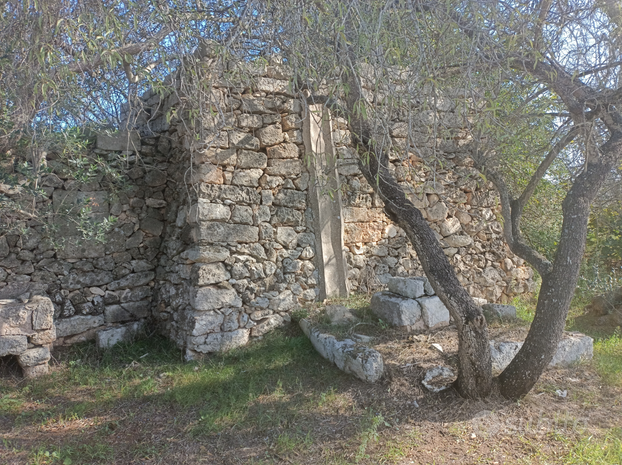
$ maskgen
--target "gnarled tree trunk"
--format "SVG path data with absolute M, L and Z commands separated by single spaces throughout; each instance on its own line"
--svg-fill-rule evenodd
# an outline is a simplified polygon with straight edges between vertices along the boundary
M 534 319 L 527 337 L 521 349 L 512 361 L 499 377 L 501 393 L 506 397 L 517 399 L 528 393 L 533 387 L 554 356 L 563 332 L 568 312 L 578 279 L 581 262 L 585 247 L 590 206 L 606 177 L 615 164 L 622 156 L 622 130 L 613 133 L 609 140 L 600 149 L 601 154 L 596 161 L 588 163 L 586 170 L 578 176 L 563 203 L 563 222 L 562 231 L 555 259 L 549 272 L 542 276 L 542 283 Z

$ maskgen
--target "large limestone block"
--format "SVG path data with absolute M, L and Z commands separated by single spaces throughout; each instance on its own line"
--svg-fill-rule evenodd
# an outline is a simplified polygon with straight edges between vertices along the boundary
M 258 150 L 260 147 L 260 140 L 252 135 L 252 134 L 234 130 L 229 132 L 229 141 L 231 148 L 245 149 L 252 150 Z
M 296 176 L 301 174 L 302 170 L 302 161 L 297 159 L 268 159 L 268 166 L 265 171 L 268 175 L 275 176 Z
M 281 143 L 284 139 L 284 135 L 280 124 L 273 124 L 260 129 L 256 132 L 260 141 L 262 147 L 273 146 Z
M 226 269 L 223 263 L 211 263 L 209 264 L 195 264 L 192 268 L 191 274 L 192 284 L 196 286 L 204 286 L 212 284 L 216 284 L 230 279 L 231 275 Z
M 256 190 L 250 187 L 227 185 L 201 184 L 200 189 L 200 197 L 204 199 L 224 201 L 229 200 L 236 204 L 260 204 L 261 196 Z
M 567 366 L 580 361 L 593 358 L 593 339 L 583 334 L 575 332 L 564 332 L 555 354 L 549 366 Z M 522 346 L 524 342 L 500 342 L 490 341 L 493 369 L 496 371 L 501 371 L 506 368 Z
M 386 323 L 393 326 L 415 326 L 421 323 L 421 306 L 416 300 L 407 298 L 388 292 L 378 292 L 372 297 L 371 306 L 373 313 Z
M 299 153 L 298 146 L 294 144 L 289 142 L 285 142 L 285 143 L 271 147 L 267 147 L 267 157 L 271 159 L 293 159 L 298 158 Z
M 251 336 L 256 337 L 261 336 L 284 324 L 284 318 L 277 314 L 273 314 L 267 318 L 258 322 L 257 325 L 252 328 L 251 332 Z
M 423 319 L 428 329 L 435 329 L 449 325 L 449 319 L 450 315 L 448 310 L 438 296 L 431 296 L 418 299 L 417 300 L 421 306 L 421 311 Z
M 18 357 L 18 361 L 21 367 L 30 367 L 46 363 L 50 360 L 51 356 L 50 353 L 49 348 L 45 347 L 38 347 L 36 348 L 28 349 L 21 353 Z
M 191 295 L 190 303 L 195 310 L 205 311 L 218 309 L 228 307 L 238 308 L 242 306 L 242 300 L 234 289 L 220 288 L 212 286 L 195 289 Z
M 119 343 L 131 341 L 144 327 L 144 321 L 137 321 L 139 322 L 134 322 L 120 326 L 113 327 L 100 330 L 96 333 L 96 344 L 98 349 L 108 349 Z
M 377 381 L 382 377 L 384 368 L 383 359 L 381 354 L 375 350 L 367 347 L 357 345 L 354 341 L 348 339 L 341 341 L 337 340 L 334 336 L 321 333 L 317 328 L 313 328 L 307 319 L 302 319 L 300 323 L 301 328 L 310 340 L 315 349 L 326 359 L 333 363 L 341 370 L 367 382 L 373 383 Z
M 249 243 L 258 242 L 259 238 L 259 228 L 254 226 L 237 224 L 209 222 L 200 225 L 199 230 L 198 239 L 201 240 L 216 242 L 234 242 Z
M 306 199 L 307 195 L 306 192 L 303 192 L 291 189 L 281 189 L 273 199 L 273 204 L 279 206 L 287 207 L 302 210 L 306 208 Z
M 62 337 L 69 336 L 81 333 L 96 327 L 103 326 L 105 322 L 103 315 L 99 315 L 95 316 L 74 316 L 70 318 L 66 318 L 57 320 L 56 325 L 57 337 Z
M 213 311 L 203 312 L 195 313 L 193 317 L 192 329 L 191 336 L 199 336 L 220 331 L 222 323 L 224 322 L 224 315 Z
M 566 366 L 577 362 L 581 360 L 591 359 L 593 356 L 593 338 L 577 332 L 566 332 L 558 345 L 556 353 L 549 366 Z
M 185 251 L 180 255 L 182 259 L 197 263 L 212 263 L 225 261 L 230 255 L 230 251 L 224 247 L 216 246 L 195 246 Z
M 481 306 L 485 317 L 486 317 L 487 321 L 492 321 L 498 319 L 516 319 L 516 307 L 510 305 L 494 304 L 487 303 Z
M 389 291 L 395 294 L 412 299 L 419 298 L 425 294 L 425 280 L 422 278 L 410 278 L 392 277 L 388 283 L 388 287 Z
M 250 329 L 239 329 L 234 331 L 213 333 L 207 335 L 202 343 L 192 344 L 193 349 L 186 350 L 186 357 L 187 360 L 193 360 L 202 353 L 224 352 L 232 349 L 246 345 L 249 341 L 250 333 Z
M 27 337 L 22 335 L 9 335 L 5 336 L 0 336 L 0 357 L 8 355 L 17 355 L 23 352 L 27 349 L 28 344 Z
M 54 308 L 52 302 L 48 297 L 38 296 L 33 296 L 26 305 L 27 308 L 32 306 L 32 329 L 38 331 L 51 329 L 53 325 Z
M 506 368 L 522 346 L 522 342 L 500 342 L 490 341 L 492 364 L 493 371 L 500 372 Z

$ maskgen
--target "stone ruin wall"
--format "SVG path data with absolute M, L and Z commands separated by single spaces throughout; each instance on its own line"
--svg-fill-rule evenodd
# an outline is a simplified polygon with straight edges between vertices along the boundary
M 220 80 L 214 87 L 213 97 L 227 120 L 226 130 L 217 128 L 212 121 L 202 121 L 203 139 L 196 140 L 184 121 L 165 117 L 166 110 L 178 103 L 175 94 L 163 100 L 150 92 L 143 97 L 153 111 L 141 121 L 140 136 L 116 137 L 100 136 L 93 152 L 125 167 L 129 188 L 112 198 L 104 178 L 81 184 L 72 178 L 69 168 L 53 158 L 47 162 L 51 172 L 41 178 L 45 196 L 37 204 L 56 213 L 90 199 L 94 218 L 116 217 L 117 221 L 103 244 L 82 241 L 73 223 L 58 221 L 66 246 L 58 250 L 44 235 L 42 225 L 32 220 L 26 234 L 0 237 L 0 299 L 20 299 L 24 302 L 36 295 L 48 295 L 53 302 L 57 343 L 72 343 L 95 337 L 96 332 L 153 317 L 161 330 L 185 350 L 188 357 L 242 345 L 289 320 L 290 312 L 322 296 L 326 251 L 311 200 L 314 183 L 319 182 L 304 154 L 313 146 L 302 135 L 310 111 L 288 91 L 289 79 L 281 66 L 267 66 L 258 72 L 250 88 Z M 423 158 L 433 150 L 444 165 L 431 168 L 412 155 L 406 162 L 396 155 L 392 161 L 398 182 L 416 184 L 411 198 L 424 212 L 471 295 L 491 301 L 506 301 L 516 294 L 532 290 L 531 270 L 509 252 L 502 240 L 496 199 L 487 183 L 482 183 L 469 163 L 467 146 L 461 147 L 459 139 L 431 139 L 420 120 L 418 152 Z M 381 210 L 382 204 L 359 172 L 343 120 L 335 119 L 321 130 L 325 143 L 339 155 L 337 201 L 344 202 L 340 218 L 349 289 L 367 293 L 385 286 L 389 276 L 416 276 L 424 274 L 402 230 L 389 222 Z M 393 146 L 405 146 L 405 121 L 394 120 L 391 132 Z M 452 108 L 436 108 L 436 117 L 457 121 Z M 16 201 L 31 201 L 18 188 L 4 193 Z M 99 341 L 103 347 L 121 337 L 117 336 Z

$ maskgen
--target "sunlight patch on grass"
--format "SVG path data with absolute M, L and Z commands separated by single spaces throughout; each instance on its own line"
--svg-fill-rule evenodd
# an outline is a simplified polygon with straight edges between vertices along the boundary
M 574 464 L 622 464 L 622 428 L 616 428 L 611 430 L 602 438 L 596 438 L 592 436 L 581 438 L 574 446 L 563 462 L 569 465 Z
M 595 341 L 594 346 L 594 364 L 599 374 L 607 384 L 614 386 L 622 386 L 622 336 L 618 331 L 612 336 Z

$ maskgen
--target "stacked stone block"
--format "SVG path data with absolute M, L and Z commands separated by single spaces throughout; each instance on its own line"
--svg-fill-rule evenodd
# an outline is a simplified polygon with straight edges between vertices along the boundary
M 50 347 L 56 338 L 56 330 L 53 319 L 54 313 L 54 308 L 49 298 L 37 296 L 30 299 L 14 300 L 0 300 L 0 358 L 9 355 L 15 355 L 21 367 L 26 378 L 31 378 L 48 373 L 48 362 L 50 358 Z
M 392 326 L 402 327 L 408 330 L 431 330 L 440 328 L 448 325 L 451 318 L 446 307 L 435 294 L 426 278 L 405 278 L 393 277 L 388 280 L 389 291 L 378 292 L 372 296 L 371 306 L 373 313 L 384 322 Z

